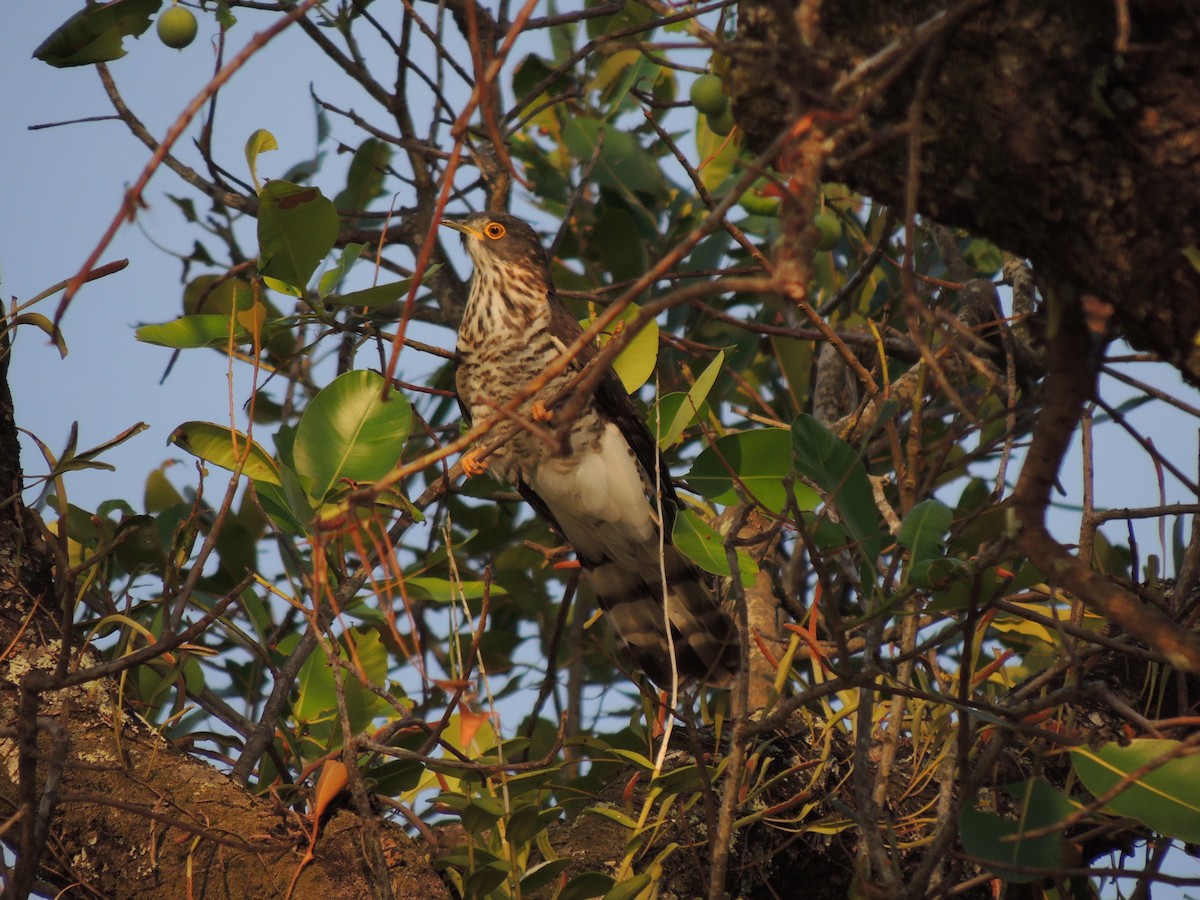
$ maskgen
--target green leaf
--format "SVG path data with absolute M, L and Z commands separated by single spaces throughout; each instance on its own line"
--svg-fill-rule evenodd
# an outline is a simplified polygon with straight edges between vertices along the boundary
M 385 684 L 389 664 L 387 648 L 377 631 L 368 629 L 354 629 L 347 634 L 346 644 L 353 639 L 353 655 L 347 648 L 346 658 L 350 660 L 352 668 L 356 659 L 368 683 L 379 685 Z M 392 707 L 387 701 L 367 689 L 354 674 L 347 672 L 344 678 L 347 709 L 352 733 L 364 732 L 375 717 L 388 714 Z
M 530 805 L 520 807 L 514 811 L 507 821 L 505 831 L 505 836 L 510 845 L 514 844 L 519 846 L 528 842 L 542 829 L 539 807 Z
M 339 221 L 333 204 L 316 188 L 278 180 L 267 183 L 259 193 L 260 207 L 258 216 L 259 270 L 263 276 L 274 278 L 296 289 L 303 290 L 316 268 L 333 247 L 339 231 Z
M 930 499 L 917 504 L 906 517 L 901 527 L 898 537 L 900 545 L 911 550 L 913 564 L 930 560 L 943 554 L 943 542 L 952 522 L 953 516 L 952 512 L 942 501 Z
M 687 392 L 681 405 L 659 439 L 659 446 L 664 449 L 674 444 L 688 427 L 693 423 L 712 388 L 724 362 L 724 351 L 720 351 Z
M 347 186 L 334 198 L 334 205 L 338 208 L 347 211 L 365 211 L 371 202 L 382 194 L 385 172 L 390 164 L 392 155 L 391 147 L 385 142 L 376 138 L 368 138 L 357 149 L 351 162 L 347 176 Z
M 324 298 L 328 304 L 339 307 L 373 308 L 396 302 L 406 297 L 412 285 L 412 278 L 342 294 L 332 294 Z M 442 267 L 440 263 L 427 267 L 422 283 Z
M 324 652 L 319 648 L 307 657 L 298 675 L 296 700 L 293 709 L 293 715 L 297 722 L 309 725 L 329 719 L 337 704 L 335 685 L 329 660 Z
M 653 373 L 657 362 L 659 329 L 656 321 L 650 319 L 613 361 L 612 367 L 628 393 L 634 393 Z M 603 332 L 598 336 L 598 345 L 602 348 L 635 319 L 640 310 L 635 304 L 631 304 L 611 326 L 612 330 Z M 595 320 L 582 320 L 581 325 L 586 329 Z
M 1191 843 L 1200 843 L 1200 794 L 1196 791 L 1200 781 L 1200 756 L 1192 755 L 1171 760 L 1135 781 L 1112 800 L 1106 807 L 1117 814 L 1134 818 L 1161 834 Z M 1070 750 L 1077 774 L 1085 787 L 1094 795 L 1099 796 L 1114 786 L 1129 773 L 1178 749 L 1181 742 L 1161 739 L 1135 739 L 1126 747 L 1111 742 L 1095 749 L 1083 747 Z
M 521 879 L 520 886 L 522 894 L 527 896 L 549 885 L 570 866 L 573 860 L 569 858 L 560 858 L 539 863 L 531 867 Z
M 403 579 L 407 588 L 416 592 L 421 599 L 442 603 L 453 603 L 459 599 L 460 593 L 468 600 L 481 599 L 487 586 L 484 581 L 462 581 L 452 582 L 446 579 L 428 576 L 416 576 Z M 490 595 L 494 597 L 508 593 L 505 589 L 492 582 L 490 586 Z
M 717 193 L 733 172 L 738 159 L 740 147 L 738 140 L 716 134 L 708 125 L 707 116 L 697 113 L 697 125 L 695 131 L 695 138 L 697 146 L 700 179 L 705 188 L 711 193 Z
M 557 896 L 558 900 L 591 900 L 598 897 L 603 897 L 616 883 L 612 877 L 599 872 L 585 872 L 572 879 Z
M 662 193 L 664 185 L 662 174 L 651 154 L 640 146 L 633 135 L 594 118 L 579 117 L 569 120 L 562 136 L 572 157 L 585 164 L 590 160 L 599 142 L 603 142 L 593 176 L 599 185 L 623 193 L 630 191 L 657 195 Z
M 637 897 L 654 881 L 649 873 L 644 872 L 617 884 L 604 895 L 604 900 L 633 900 Z
M 1062 820 L 1075 809 L 1065 796 L 1040 779 L 1034 779 L 1008 789 L 1019 804 L 1019 818 L 1010 820 L 968 805 L 964 808 L 959 822 L 963 847 L 971 855 L 987 861 L 995 873 L 1013 883 L 1025 883 L 1043 879 L 1046 875 L 1011 871 L 1005 865 L 1052 869 L 1061 868 L 1063 834 L 1056 832 L 1039 838 L 1023 839 L 1019 837 L 1023 832 L 1035 830 Z M 1001 839 L 1017 837 L 1011 842 Z
M 412 413 L 408 400 L 398 391 L 390 390 L 386 402 L 382 396 L 385 382 L 382 376 L 368 370 L 355 370 L 341 375 L 317 394 L 304 413 L 297 428 L 293 450 L 295 466 L 299 475 L 310 480 L 309 494 L 320 501 L 343 479 L 355 482 L 373 482 L 385 475 L 399 459 L 410 429 Z
M 873 560 L 879 556 L 882 542 L 873 492 L 866 472 L 854 449 L 847 443 L 834 435 L 812 415 L 802 414 L 792 424 L 792 437 L 796 455 L 796 470 L 824 490 L 835 507 L 842 522 L 868 559 Z
M 163 0 L 115 0 L 111 3 L 89 5 L 72 16 L 41 43 L 33 52 L 34 57 L 55 67 L 68 67 L 113 61 L 124 56 L 123 38 L 127 36 L 140 36 L 149 28 L 153 14 L 160 8 Z
M 235 469 L 239 460 L 249 444 L 249 451 L 242 473 L 257 482 L 281 485 L 280 471 L 274 459 L 257 443 L 248 439 L 244 434 L 224 426 L 206 422 L 190 421 L 182 424 L 170 435 L 169 442 L 196 457 L 230 471 Z
M 260 153 L 278 150 L 278 144 L 274 136 L 269 130 L 259 129 L 252 133 L 245 146 L 244 152 L 250 174 L 256 191 L 261 192 L 261 185 L 257 172 L 257 159 Z
M 191 349 L 203 347 L 223 347 L 228 345 L 230 338 L 230 316 L 226 314 L 183 315 L 171 322 L 139 326 L 135 331 L 135 339 L 148 343 L 176 349 Z M 240 325 L 235 325 L 232 330 L 233 342 L 239 345 L 253 343 L 253 335 Z
M 727 578 L 731 575 L 723 537 L 698 516 L 689 510 L 682 510 L 676 517 L 672 534 L 672 542 L 676 547 L 704 570 Z M 751 581 L 757 576 L 757 566 L 745 551 L 736 551 L 739 572 L 744 583 Z
M 338 288 L 350 269 L 367 247 L 366 243 L 349 243 L 342 250 L 335 264 L 329 267 L 321 276 L 318 282 L 318 294 L 323 300 Z
M 713 502 L 727 505 L 738 502 L 740 497 L 731 472 L 736 473 L 739 481 L 756 501 L 772 512 L 781 512 L 787 503 L 786 478 L 793 473 L 791 434 L 786 429 L 762 428 L 725 436 L 714 442 L 698 456 L 686 480 L 689 487 Z M 814 509 L 821 500 L 808 486 L 796 482 L 795 493 L 800 509 Z

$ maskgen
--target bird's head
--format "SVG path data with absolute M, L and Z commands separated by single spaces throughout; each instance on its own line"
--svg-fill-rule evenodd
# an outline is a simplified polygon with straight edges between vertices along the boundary
M 511 268 L 515 267 L 528 268 L 540 272 L 548 272 L 548 260 L 537 234 L 530 226 L 518 218 L 503 213 L 481 212 L 459 219 L 442 219 L 441 224 L 460 232 L 465 246 L 477 269 Z

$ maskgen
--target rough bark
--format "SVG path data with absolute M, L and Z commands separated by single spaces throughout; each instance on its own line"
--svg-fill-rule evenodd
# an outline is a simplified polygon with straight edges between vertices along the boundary
M 1200 274 L 1193 262 L 1200 232 L 1200 45 L 1200 19 L 1194 6 L 1167 0 L 1049 1 L 915 0 L 906 3 L 745 0 L 740 4 L 738 38 L 729 49 L 734 115 L 753 145 L 762 147 L 810 112 L 834 140 L 825 175 L 904 211 L 915 188 L 915 211 L 942 222 L 968 229 L 1032 260 L 1043 286 L 1069 297 L 1092 294 L 1115 305 L 1114 322 L 1132 346 L 1158 354 L 1200 385 Z M 919 94 L 919 182 L 910 179 L 910 126 Z
M 71 886 L 72 896 L 237 898 L 286 896 L 295 877 L 294 897 L 366 897 L 376 895 L 357 817 L 342 811 L 324 825 L 314 851 L 315 860 L 298 875 L 310 828 L 307 817 L 252 793 L 163 739 L 147 722 L 123 704 L 117 679 L 99 679 L 58 690 L 37 690 L 54 683 L 62 646 L 56 573 L 39 517 L 21 504 L 21 473 L 11 396 L 7 384 L 8 344 L 0 331 L 0 524 L 0 743 L 0 806 L 18 863 L 11 886 L 18 897 L 41 884 L 44 891 Z M 446 897 L 446 889 L 429 864 L 426 852 L 397 828 L 382 822 L 382 841 L 395 897 Z M 68 669 L 73 671 L 99 662 L 92 653 L 72 651 Z

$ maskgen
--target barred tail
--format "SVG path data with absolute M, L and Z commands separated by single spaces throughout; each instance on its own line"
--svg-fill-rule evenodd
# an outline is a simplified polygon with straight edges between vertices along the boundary
M 703 582 L 701 572 L 673 546 L 665 546 L 661 571 L 656 556 L 633 566 L 610 560 L 595 562 L 581 559 L 597 599 L 631 654 L 635 665 L 663 687 L 671 683 L 671 651 L 681 684 L 701 683 L 726 687 L 739 668 L 740 653 L 736 625 Z M 670 642 L 665 620 L 662 586 L 663 572 L 666 576 L 670 627 Z

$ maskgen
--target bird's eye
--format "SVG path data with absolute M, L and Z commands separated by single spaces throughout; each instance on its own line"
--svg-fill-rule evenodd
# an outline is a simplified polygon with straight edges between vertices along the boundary
M 503 237 L 506 233 L 506 229 L 504 225 L 498 222 L 491 222 L 484 228 L 484 233 L 489 239 L 497 240 Z

